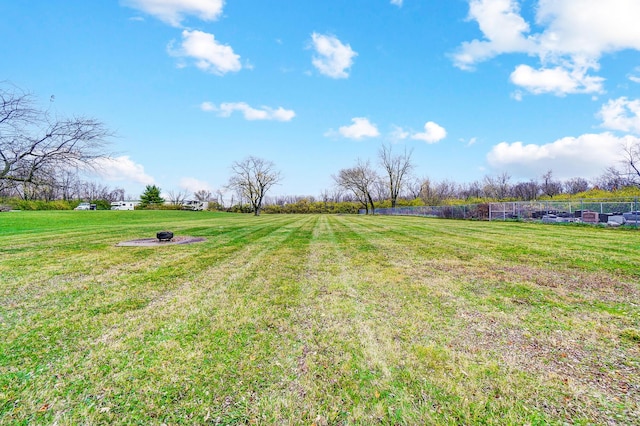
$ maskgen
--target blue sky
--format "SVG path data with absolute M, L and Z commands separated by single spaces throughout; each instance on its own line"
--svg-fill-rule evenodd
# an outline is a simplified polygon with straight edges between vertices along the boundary
M 416 177 L 467 182 L 508 171 L 514 181 L 536 179 L 551 168 L 557 178 L 595 177 L 620 159 L 622 145 L 640 143 L 640 4 L 637 0 L 261 0 L 34 0 L 0 2 L 0 78 L 33 93 L 56 115 L 87 115 L 101 120 L 118 135 L 112 141 L 113 158 L 95 178 L 137 197 L 146 184 L 157 184 L 165 191 L 221 190 L 228 181 L 231 163 L 251 155 L 273 161 L 283 176 L 282 184 L 272 190 L 272 195 L 317 195 L 334 184 L 331 175 L 363 158 L 374 162 L 381 144 L 393 144 L 393 150 L 412 149 Z

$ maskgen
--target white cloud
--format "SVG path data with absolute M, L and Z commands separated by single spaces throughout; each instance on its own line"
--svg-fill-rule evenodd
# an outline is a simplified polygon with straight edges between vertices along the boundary
M 146 174 L 142 165 L 136 163 L 127 156 L 119 156 L 121 157 L 107 158 L 102 158 L 98 159 L 94 162 L 95 170 L 103 179 L 110 181 L 127 181 L 145 185 L 155 184 L 155 179 L 147 174 Z
M 538 23 L 547 25 L 547 29 L 539 36 L 541 51 L 546 54 L 559 54 L 580 55 L 592 58 L 596 58 L 603 54 L 626 49 L 640 49 L 640 27 L 636 24 L 640 14 L 640 2 L 633 0 L 540 0 L 536 17 Z
M 465 144 L 465 146 L 469 147 L 475 145 L 477 142 L 477 138 L 475 137 L 473 137 L 468 140 L 463 139 L 459 139 L 459 141 Z
M 599 70 L 599 60 L 605 54 L 627 49 L 640 50 L 640 27 L 636 22 L 640 12 L 640 3 L 636 0 L 537 0 L 535 23 L 543 30 L 532 34 L 530 24 L 520 15 L 520 0 L 469 0 L 469 20 L 477 21 L 484 38 L 463 43 L 453 56 L 454 64 L 462 69 L 471 69 L 478 63 L 502 54 L 523 53 L 538 58 L 540 65 L 538 71 L 528 65 L 519 65 L 510 77 L 512 82 L 534 93 L 552 93 L 559 95 L 570 93 L 602 93 L 603 78 L 588 73 Z
M 517 142 L 511 143 L 503 142 L 495 145 L 487 155 L 487 161 L 495 169 L 508 172 L 517 177 L 525 177 L 538 176 L 551 169 L 556 173 L 563 173 L 557 178 L 569 178 L 575 176 L 590 178 L 598 176 L 607 168 L 619 161 L 623 147 L 631 143 L 640 143 L 640 139 L 630 136 L 620 138 L 607 132 L 600 134 L 587 134 L 577 137 L 566 137 L 547 144 L 540 145 Z
M 201 110 L 206 112 L 215 111 L 217 110 L 217 107 L 213 103 L 206 101 L 204 102 L 202 102 L 200 106 Z
M 446 137 L 447 133 L 446 129 L 434 122 L 430 121 L 424 125 L 424 132 L 420 133 L 415 133 L 410 137 L 415 140 L 420 140 L 430 144 L 438 142 Z
M 224 4 L 224 0 L 122 0 L 123 4 L 154 16 L 163 21 L 173 26 L 179 27 L 184 19 L 187 15 L 195 16 L 200 19 L 206 21 L 216 20 L 222 13 Z
M 312 41 L 316 54 L 312 60 L 313 65 L 318 69 L 321 74 L 334 78 L 348 78 L 349 74 L 348 71 L 351 67 L 353 63 L 353 58 L 358 54 L 347 44 L 343 44 L 337 37 L 330 35 L 322 35 L 314 32 L 312 35 Z
M 629 80 L 636 83 L 640 83 L 640 67 L 636 67 L 633 71 L 633 72 L 628 75 Z
M 474 40 L 470 42 L 464 42 L 459 50 L 454 56 L 455 65 L 463 69 L 472 69 L 476 63 L 489 59 L 502 53 L 508 53 L 532 50 L 535 46 L 532 40 L 524 35 L 530 31 L 529 24 L 519 15 L 519 3 L 515 0 L 470 0 L 469 5 L 469 12 L 468 19 L 477 21 L 481 30 L 487 40 Z
M 610 100 L 607 104 L 603 105 L 598 115 L 603 121 L 602 126 L 606 128 L 640 135 L 640 100 L 628 100 L 625 96 L 614 100 Z
M 174 42 L 170 43 L 168 47 L 168 51 L 171 55 L 182 58 L 191 58 L 195 60 L 195 65 L 201 70 L 218 75 L 223 75 L 229 72 L 237 72 L 242 68 L 239 55 L 235 54 L 230 46 L 221 44 L 216 41 L 213 34 L 195 30 L 194 31 L 184 30 L 182 33 L 182 42 L 179 48 L 174 49 Z
M 348 126 L 341 126 L 338 131 L 340 135 L 346 138 L 358 140 L 367 137 L 378 137 L 380 134 L 375 124 L 373 124 L 366 118 L 358 117 L 352 119 L 352 125 Z
M 536 70 L 527 65 L 519 65 L 512 73 L 510 78 L 513 83 L 535 94 L 552 93 L 561 96 L 568 94 L 581 93 L 599 93 L 603 91 L 603 78 L 586 75 L 587 69 L 576 69 L 570 70 L 560 66 L 553 68 L 544 68 Z
M 208 182 L 199 180 L 195 178 L 189 177 L 182 177 L 179 182 L 179 186 L 180 188 L 189 192 L 194 193 L 201 190 L 212 191 L 212 187 Z
M 229 117 L 233 112 L 237 111 L 241 112 L 246 120 L 264 120 L 289 121 L 293 119 L 296 115 L 294 111 L 285 109 L 281 107 L 274 109 L 263 105 L 260 109 L 254 108 L 243 102 L 229 103 L 223 103 L 217 106 L 210 102 L 203 102 L 200 107 L 204 111 L 216 111 L 222 117 Z
M 399 6 L 397 7 L 402 7 L 403 3 L 403 0 L 391 0 L 391 4 L 394 5 Z
M 392 130 L 389 134 L 388 138 L 393 142 L 396 143 L 406 139 L 410 137 L 410 133 L 402 128 L 394 125 Z

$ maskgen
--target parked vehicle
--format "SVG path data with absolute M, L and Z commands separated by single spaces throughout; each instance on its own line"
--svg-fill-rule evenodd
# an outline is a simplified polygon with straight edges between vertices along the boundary
M 138 201 L 117 201 L 111 203 L 111 210 L 134 210 L 136 205 L 140 204 L 139 203 Z
M 191 200 L 187 200 L 182 203 L 182 209 L 185 210 L 200 211 L 207 210 L 208 208 L 209 203 L 205 201 Z
M 73 210 L 96 210 L 96 204 L 86 203 L 88 202 L 82 202 Z

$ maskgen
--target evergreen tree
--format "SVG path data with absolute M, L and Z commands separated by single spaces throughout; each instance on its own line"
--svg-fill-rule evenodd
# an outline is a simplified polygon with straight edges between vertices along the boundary
M 140 196 L 141 204 L 144 208 L 150 205 L 159 204 L 163 204 L 165 200 L 160 196 L 161 190 L 158 186 L 154 185 L 147 185 L 142 195 Z

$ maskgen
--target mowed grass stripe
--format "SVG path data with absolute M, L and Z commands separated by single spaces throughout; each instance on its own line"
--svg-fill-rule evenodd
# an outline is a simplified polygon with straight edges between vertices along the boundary
M 387 418 L 386 407 L 379 399 L 380 395 L 375 385 L 381 377 L 389 374 L 385 359 L 386 355 L 385 348 L 379 345 L 374 330 L 369 323 L 369 305 L 358 289 L 358 271 L 349 268 L 348 253 L 344 252 L 333 230 L 333 217 L 322 216 L 318 220 L 312 236 L 311 248 L 305 267 L 305 284 L 303 288 L 303 302 L 292 318 L 297 325 L 297 352 L 295 377 L 289 389 L 263 403 L 264 411 L 281 415 L 270 420 L 277 422 L 302 415 L 302 422 L 330 423 L 374 421 L 380 418 Z

